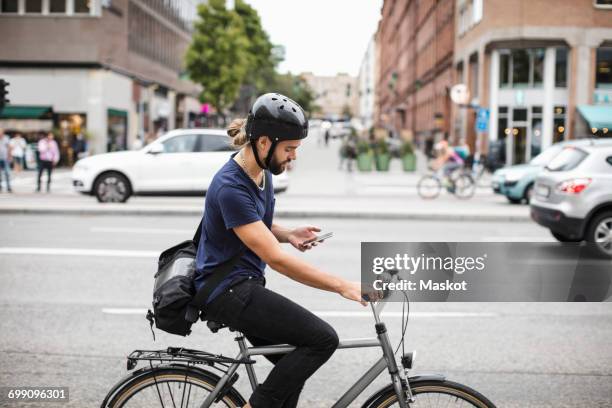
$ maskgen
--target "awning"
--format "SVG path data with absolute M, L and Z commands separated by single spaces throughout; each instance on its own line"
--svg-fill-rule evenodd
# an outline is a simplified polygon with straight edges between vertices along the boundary
M 612 129 L 612 106 L 602 105 L 579 105 L 578 109 L 583 118 L 587 121 L 590 127 L 600 129 L 605 128 Z
M 14 106 L 10 105 L 4 107 L 0 113 L 0 118 L 5 119 L 38 119 L 51 118 L 52 112 L 52 107 L 48 106 Z
M 106 110 L 109 116 L 114 116 L 127 117 L 128 115 L 126 111 L 117 109 L 110 108 Z

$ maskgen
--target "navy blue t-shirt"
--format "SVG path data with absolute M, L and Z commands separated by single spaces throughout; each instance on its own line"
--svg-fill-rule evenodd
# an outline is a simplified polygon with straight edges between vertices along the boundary
M 234 153 L 229 160 L 215 175 L 206 194 L 202 227 L 202 231 L 196 257 L 196 276 L 195 283 L 197 291 L 204 286 L 207 278 L 215 267 L 227 261 L 244 248 L 244 253 L 228 277 L 223 280 L 207 299 L 209 303 L 219 294 L 233 282 L 244 277 L 263 277 L 266 265 L 256 254 L 246 247 L 234 232 L 232 228 L 262 220 L 267 227 L 271 230 L 275 201 L 271 175 L 268 171 L 264 171 L 265 185 L 263 190 L 248 176 L 244 170 L 233 158 L 238 153 Z

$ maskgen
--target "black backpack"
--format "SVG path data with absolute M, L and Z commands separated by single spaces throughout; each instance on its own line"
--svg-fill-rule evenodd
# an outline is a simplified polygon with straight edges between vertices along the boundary
M 150 323 L 152 329 L 154 323 L 157 328 L 168 333 L 186 336 L 191 333 L 191 326 L 200 318 L 205 321 L 205 315 L 201 311 L 209 296 L 222 280 L 228 275 L 244 253 L 244 249 L 240 251 L 229 260 L 218 266 L 207 280 L 205 286 L 196 293 L 194 279 L 195 281 L 196 267 L 195 261 L 202 228 L 201 220 L 193 239 L 182 242 L 162 252 L 159 257 L 153 292 L 153 311 L 149 310 L 146 316 Z

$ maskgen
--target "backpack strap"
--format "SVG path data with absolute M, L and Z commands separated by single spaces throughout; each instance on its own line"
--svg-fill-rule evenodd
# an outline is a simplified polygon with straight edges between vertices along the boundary
M 200 315 L 200 310 L 205 306 L 210 295 L 218 286 L 231 272 L 233 268 L 240 260 L 246 249 L 243 248 L 229 260 L 218 266 L 212 271 L 203 288 L 199 289 L 189 304 L 186 311 L 185 320 L 195 323 L 198 319 Z

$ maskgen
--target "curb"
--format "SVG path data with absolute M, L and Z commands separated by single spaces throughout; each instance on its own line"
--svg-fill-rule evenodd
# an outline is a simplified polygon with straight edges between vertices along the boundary
M 274 212 L 276 217 L 290 219 L 319 218 L 350 219 L 389 220 L 474 221 L 530 222 L 530 214 L 520 215 L 496 214 L 480 214 L 424 213 L 414 213 L 403 211 L 389 211 L 381 212 L 377 211 L 297 210 L 287 210 L 279 209 Z M 86 215 L 90 216 L 103 215 L 128 216 L 179 216 L 196 217 L 202 214 L 200 208 L 173 209 L 169 208 L 87 208 L 61 207 L 41 208 L 5 207 L 0 209 L 0 214 L 8 214 L 63 215 Z

